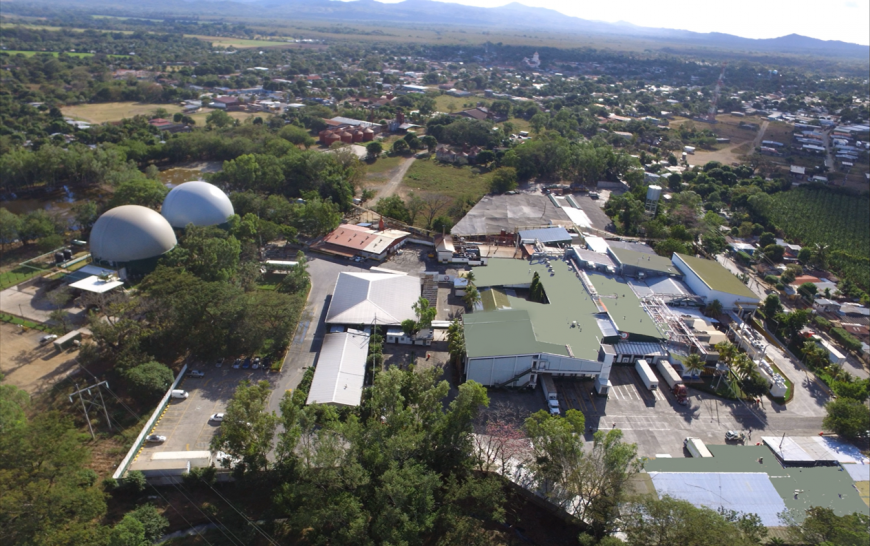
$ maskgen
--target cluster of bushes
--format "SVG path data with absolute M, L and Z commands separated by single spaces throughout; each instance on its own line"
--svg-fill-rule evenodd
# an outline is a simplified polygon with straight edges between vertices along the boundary
M 835 327 L 830 329 L 831 335 L 851 351 L 860 351 L 862 345 L 861 341 L 856 338 L 844 329 Z M 827 326 L 831 326 L 829 322 Z

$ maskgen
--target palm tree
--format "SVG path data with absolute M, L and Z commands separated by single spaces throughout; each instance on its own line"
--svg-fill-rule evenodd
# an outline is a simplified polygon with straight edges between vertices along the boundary
M 448 328 L 447 336 L 448 340 L 448 350 L 451 357 L 457 361 L 461 358 L 465 351 L 464 324 L 458 319 L 454 319 Z
M 698 354 L 690 354 L 683 362 L 683 366 L 685 370 L 690 376 L 697 377 L 704 368 L 704 363 L 701 359 Z
M 476 304 L 481 301 L 481 297 L 479 292 L 475 286 L 470 283 L 466 288 L 466 293 L 463 297 L 464 303 L 468 308 L 473 310 Z
M 727 341 L 724 341 L 719 343 L 714 346 L 719 355 L 720 360 L 730 365 L 734 358 L 737 353 L 737 349 L 735 345 Z
M 757 365 L 744 353 L 740 353 L 735 356 L 732 364 L 732 368 L 737 375 L 742 379 L 748 379 L 757 373 Z
M 717 299 L 714 299 L 706 305 L 705 311 L 706 315 L 714 318 L 719 316 L 722 313 L 723 309 L 721 302 Z

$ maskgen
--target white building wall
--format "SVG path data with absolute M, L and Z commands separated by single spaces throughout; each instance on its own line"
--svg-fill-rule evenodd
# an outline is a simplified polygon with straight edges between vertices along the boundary
M 475 381 L 485 386 L 497 385 L 532 367 L 533 362 L 537 359 L 538 365 L 535 373 L 547 373 L 557 376 L 561 375 L 572 376 L 586 375 L 600 377 L 606 384 L 611 368 L 611 364 L 550 354 L 522 355 L 468 359 L 466 366 L 466 379 Z M 521 386 L 526 384 L 532 379 L 530 371 L 515 382 L 515 386 Z
M 719 300 L 724 310 L 736 310 L 736 303 L 739 301 L 744 308 L 750 308 L 754 309 L 758 307 L 758 301 L 749 302 L 741 296 L 733 294 L 717 291 L 710 288 L 678 257 L 674 255 L 673 263 L 684 275 L 683 282 L 691 289 L 693 293 L 704 298 L 706 302 L 710 302 L 714 300 Z

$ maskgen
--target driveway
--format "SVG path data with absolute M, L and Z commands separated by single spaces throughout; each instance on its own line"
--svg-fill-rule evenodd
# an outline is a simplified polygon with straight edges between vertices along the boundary
M 380 200 L 392 196 L 398 188 L 408 170 L 415 160 L 415 157 L 409 157 L 404 161 L 396 172 L 384 186 L 379 189 L 377 196 L 369 203 L 369 208 L 373 208 L 376 203 Z
M 323 337 L 326 332 L 325 317 L 329 302 L 340 272 L 345 271 L 358 271 L 367 270 L 370 266 L 364 263 L 360 264 L 323 255 L 308 253 L 308 269 L 312 284 L 307 305 L 296 331 L 281 372 L 276 376 L 272 376 L 274 387 L 269 403 L 268 409 L 279 413 L 281 399 L 286 391 L 297 387 L 303 376 L 306 369 L 314 365 L 320 349 Z

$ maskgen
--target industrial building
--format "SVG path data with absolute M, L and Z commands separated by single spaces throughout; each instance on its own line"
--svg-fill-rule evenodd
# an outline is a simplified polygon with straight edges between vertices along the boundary
M 90 250 L 94 262 L 98 265 L 120 268 L 119 275 L 123 278 L 131 274 L 145 274 L 153 270 L 159 258 L 176 246 L 177 240 L 173 228 L 163 216 L 151 209 L 135 205 L 125 205 L 111 209 L 99 217 L 92 229 L 89 241 Z
M 491 259 L 487 267 L 475 269 L 475 283 L 481 291 L 482 308 L 463 317 L 466 345 L 465 377 L 488 386 L 535 386 L 539 374 L 597 377 L 595 389 L 602 394 L 608 391 L 610 370 L 613 363 L 628 358 L 644 358 L 653 364 L 666 355 L 660 343 L 667 338 L 644 308 L 639 299 L 624 280 L 594 272 L 585 273 L 573 259 L 534 258 L 529 260 Z M 536 272 L 545 291 L 546 303 L 531 301 L 525 297 Z
M 421 278 L 400 274 L 361 272 L 341 272 L 337 281 L 326 317 L 326 323 L 331 324 L 355 326 L 367 325 L 400 325 L 404 320 L 417 318 L 412 308 L 421 295 Z
M 345 406 L 358 406 L 361 402 L 369 344 L 369 335 L 363 331 L 351 331 L 326 334 L 319 354 L 306 404 L 318 403 Z
M 202 227 L 226 224 L 229 218 L 234 215 L 233 205 L 227 195 L 221 190 L 212 184 L 202 181 L 191 181 L 178 185 L 170 191 L 165 198 L 160 212 L 173 228 L 182 229 L 189 224 Z
M 381 261 L 404 245 L 410 233 L 404 231 L 384 228 L 374 229 L 367 226 L 344 224 L 334 230 L 312 246 L 315 250 L 341 257 L 352 258 L 357 257 L 374 259 Z
M 451 230 L 453 237 L 480 238 L 507 233 L 513 239 L 515 232 L 521 229 L 530 229 L 548 226 L 574 227 L 574 222 L 553 197 L 537 194 L 518 194 L 516 195 L 502 195 L 484 196 Z
M 737 316 L 742 317 L 746 314 L 753 314 L 760 304 L 760 299 L 731 272 L 715 261 L 674 253 L 672 260 L 673 264 L 683 275 L 683 281 L 691 289 L 693 293 L 701 297 L 707 303 L 717 300 L 721 303 L 724 311 L 733 311 Z

